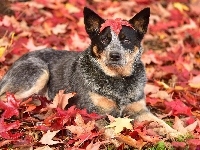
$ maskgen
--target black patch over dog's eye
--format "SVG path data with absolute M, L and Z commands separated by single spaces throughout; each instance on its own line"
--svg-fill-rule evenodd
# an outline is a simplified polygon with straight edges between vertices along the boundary
M 107 44 L 109 40 L 108 37 L 103 37 L 102 36 L 101 41 L 103 44 Z
M 130 44 L 131 42 L 131 41 L 128 37 L 124 36 L 126 35 L 122 33 L 122 34 L 119 35 L 119 39 L 122 43 L 123 44 Z
M 111 39 L 111 34 L 109 33 L 106 34 L 101 36 L 100 39 L 102 44 L 107 45 L 110 43 Z

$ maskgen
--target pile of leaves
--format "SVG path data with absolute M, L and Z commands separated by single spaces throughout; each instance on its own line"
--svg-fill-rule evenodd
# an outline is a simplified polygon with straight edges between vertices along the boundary
M 139 149 L 149 149 L 153 150 L 164 149 L 200 149 L 200 59 L 200 2 L 197 0 L 155 0 L 103 1 L 94 0 L 90 1 L 82 0 L 35 0 L 23 2 L 16 0 L 9 4 L 6 0 L 2 0 L 5 4 L 0 6 L 0 79 L 2 77 L 13 62 L 22 55 L 27 52 L 44 48 L 49 47 L 74 51 L 81 51 L 88 47 L 90 43 L 88 36 L 85 31 L 84 27 L 82 10 L 84 6 L 88 6 L 94 10 L 104 18 L 114 19 L 116 18 L 129 19 L 137 12 L 147 6 L 151 8 L 151 15 L 149 29 L 144 38 L 143 45 L 145 49 L 142 59 L 145 65 L 148 78 L 148 82 L 145 88 L 146 98 L 147 103 L 151 111 L 181 133 L 185 133 L 185 136 L 181 136 L 176 139 L 169 139 L 166 137 L 162 137 L 155 133 L 152 127 L 157 127 L 150 122 L 146 122 L 130 124 L 131 120 L 127 118 L 115 118 L 108 116 L 111 123 L 102 130 L 95 125 L 102 116 L 93 113 L 89 115 L 86 110 L 79 110 L 75 105 L 66 110 L 62 109 L 67 105 L 68 99 L 75 93 L 67 94 L 59 93 L 52 103 L 43 97 L 34 96 L 22 102 L 16 100 L 12 94 L 7 93 L 7 102 L 0 101 L 0 149 L 12 148 L 29 149 L 33 148 L 38 150 L 45 149 L 51 150 L 56 148 L 63 149 L 127 149 L 131 147 Z M 113 129 L 113 138 L 106 137 L 105 133 L 109 133 L 109 129 Z

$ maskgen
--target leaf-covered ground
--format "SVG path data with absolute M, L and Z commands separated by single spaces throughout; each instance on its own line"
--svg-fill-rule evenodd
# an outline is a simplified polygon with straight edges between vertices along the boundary
M 43 97 L 34 96 L 21 103 L 8 93 L 7 98 L 8 102 L 0 102 L 0 149 L 35 149 L 40 150 L 63 149 L 85 149 L 89 150 L 104 149 L 129 149 L 133 148 L 140 149 L 158 150 L 171 149 L 187 149 L 196 150 L 200 149 L 200 40 L 200 0 L 142 0 L 114 1 L 108 0 L 104 1 L 94 0 L 46 0 L 18 1 L 12 1 L 0 0 L 0 79 L 12 63 L 18 58 L 25 53 L 47 47 L 52 47 L 56 49 L 75 50 L 81 51 L 89 46 L 90 41 L 85 31 L 84 27 L 82 10 L 84 6 L 88 6 L 105 18 L 118 18 L 129 19 L 137 12 L 147 6 L 151 8 L 151 15 L 149 29 L 143 41 L 145 50 L 142 59 L 146 67 L 148 82 L 145 90 L 147 103 L 152 112 L 164 120 L 170 125 L 185 135 L 173 140 L 158 135 L 153 129 L 149 127 L 150 122 L 145 122 L 131 126 L 129 118 L 117 118 L 109 117 L 112 122 L 107 128 L 112 127 L 115 132 L 115 138 L 120 142 L 117 142 L 113 139 L 105 138 L 104 134 L 104 130 L 99 130 L 94 123 L 101 117 L 97 114 L 87 114 L 86 110 L 80 110 L 73 106 L 66 110 L 62 110 L 67 104 L 67 100 L 75 93 L 63 94 L 62 90 L 56 97 L 52 104 Z

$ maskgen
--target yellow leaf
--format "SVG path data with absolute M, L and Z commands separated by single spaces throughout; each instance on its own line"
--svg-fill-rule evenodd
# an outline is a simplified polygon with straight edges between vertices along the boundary
M 106 128 L 110 128 L 114 127 L 114 132 L 115 134 L 119 133 L 125 128 L 129 129 L 133 129 L 132 124 L 129 122 L 133 121 L 133 119 L 125 118 L 116 118 L 115 117 L 114 122 L 113 121 L 110 125 L 106 126 Z
M 176 2 L 172 5 L 175 7 L 175 8 L 182 12 L 185 11 L 189 11 L 189 7 L 182 3 Z
M 161 81 L 156 81 L 158 85 L 162 86 L 166 89 L 167 89 L 171 88 L 165 83 Z
M 2 57 L 6 49 L 6 47 L 0 47 L 0 57 Z

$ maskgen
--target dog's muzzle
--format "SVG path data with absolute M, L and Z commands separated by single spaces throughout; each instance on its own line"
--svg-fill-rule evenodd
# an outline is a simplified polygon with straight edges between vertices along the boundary
M 126 63 L 123 53 L 121 53 L 116 51 L 112 51 L 108 53 L 107 56 L 107 63 L 106 64 L 114 67 L 115 66 L 121 66 L 125 65 L 125 61 Z

